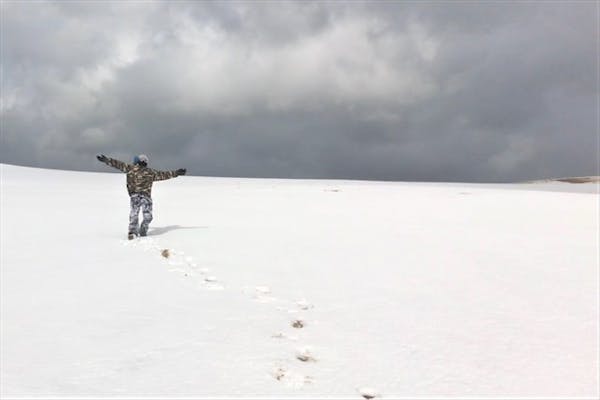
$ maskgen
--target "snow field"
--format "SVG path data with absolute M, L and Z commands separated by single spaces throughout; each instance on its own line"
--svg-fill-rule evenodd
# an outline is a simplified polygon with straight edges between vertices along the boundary
M 149 237 L 126 241 L 128 202 L 122 175 L 42 170 L 1 165 L 1 393 L 3 398 L 35 396 L 143 396 L 283 398 L 305 397 L 354 398 L 378 396 L 384 398 L 453 397 L 593 397 L 598 395 L 598 185 L 489 185 L 267 180 L 185 177 L 154 184 L 154 218 Z

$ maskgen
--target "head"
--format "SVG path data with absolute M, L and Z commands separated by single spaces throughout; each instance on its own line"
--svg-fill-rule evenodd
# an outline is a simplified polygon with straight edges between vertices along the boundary
M 147 166 L 149 160 L 147 156 L 145 154 L 141 154 L 134 157 L 133 162 L 134 164 L 143 166 Z

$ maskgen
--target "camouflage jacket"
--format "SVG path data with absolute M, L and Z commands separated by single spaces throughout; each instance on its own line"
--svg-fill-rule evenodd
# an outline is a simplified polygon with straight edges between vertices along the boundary
M 170 179 L 178 176 L 176 171 L 159 171 L 137 164 L 130 164 L 111 158 L 107 158 L 106 164 L 117 169 L 118 169 L 127 174 L 127 188 L 130 195 L 138 193 L 146 195 L 150 197 L 153 183 L 155 181 Z

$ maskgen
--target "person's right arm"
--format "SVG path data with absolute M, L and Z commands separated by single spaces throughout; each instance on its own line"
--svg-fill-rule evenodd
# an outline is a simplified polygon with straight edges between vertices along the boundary
M 112 167 L 120 170 L 123 172 L 128 172 L 128 171 L 131 167 L 131 165 L 126 163 L 119 160 L 113 159 L 102 154 L 97 156 L 97 158 L 99 161 L 104 163 Z

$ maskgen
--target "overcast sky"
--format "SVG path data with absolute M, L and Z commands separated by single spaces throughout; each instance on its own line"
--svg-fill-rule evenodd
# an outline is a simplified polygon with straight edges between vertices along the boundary
M 94 156 L 101 153 L 130 162 L 134 154 L 148 154 L 152 168 L 167 169 L 186 167 L 192 175 L 304 178 L 337 178 L 391 180 L 502 182 L 541 178 L 598 174 L 598 3 L 593 1 L 475 2 L 312 1 L 218 2 L 85 1 L 23 2 L 1 0 L 1 132 L 0 163 L 67 169 L 108 171 Z

